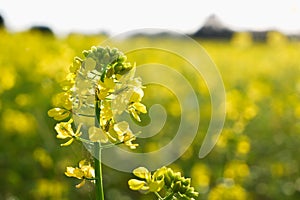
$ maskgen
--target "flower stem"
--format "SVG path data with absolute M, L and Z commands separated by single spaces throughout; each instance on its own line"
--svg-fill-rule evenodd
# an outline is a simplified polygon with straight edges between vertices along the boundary
M 174 192 L 171 192 L 171 193 L 167 195 L 167 196 L 162 199 L 166 200 L 172 200 L 174 195 Z
M 103 181 L 102 171 L 101 154 L 101 143 L 99 142 L 95 142 L 94 145 L 94 155 L 95 169 L 96 187 L 96 200 L 104 200 Z M 95 125 L 96 127 L 100 127 L 100 121 L 101 105 L 101 101 L 98 97 L 98 92 L 99 92 L 96 87 L 95 94 Z
M 163 200 L 163 199 L 158 192 L 154 192 L 154 193 L 158 198 L 158 200 Z
M 94 156 L 95 156 L 94 160 L 95 164 L 95 169 L 96 187 L 96 200 L 104 200 L 103 182 L 102 175 L 102 170 L 101 157 L 101 153 L 100 142 L 95 142 L 94 147 Z

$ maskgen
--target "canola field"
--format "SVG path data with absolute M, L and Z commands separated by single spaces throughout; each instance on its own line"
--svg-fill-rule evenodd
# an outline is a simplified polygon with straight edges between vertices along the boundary
M 192 144 L 183 155 L 169 166 L 175 171 L 179 171 L 186 177 L 192 177 L 192 184 L 199 193 L 199 200 L 264 200 L 285 199 L 296 200 L 300 198 L 300 56 L 300 42 L 288 40 L 283 36 L 276 32 L 268 34 L 267 41 L 263 43 L 254 42 L 247 33 L 236 34 L 231 41 L 198 41 L 214 61 L 223 79 L 226 92 L 226 120 L 219 139 L 215 147 L 205 158 L 199 159 L 198 155 L 211 115 L 211 104 L 208 90 L 202 78 L 193 77 L 189 71 L 185 71 L 188 64 L 167 54 L 163 55 L 144 52 L 140 54 L 133 53 L 127 56 L 130 62 L 136 62 L 137 66 L 148 61 L 164 60 L 167 65 L 173 67 L 187 76 L 190 76 L 197 96 L 200 100 L 201 122 L 197 136 Z M 100 44 L 108 37 L 101 35 L 91 35 L 71 34 L 65 37 L 50 36 L 32 32 L 11 33 L 0 29 L 0 173 L 1 177 L 0 192 L 0 199 L 73 199 L 94 199 L 93 184 L 88 184 L 79 189 L 74 188 L 78 181 L 64 176 L 65 167 L 78 162 L 87 152 L 80 144 L 76 143 L 69 147 L 61 147 L 54 130 L 55 121 L 48 116 L 47 112 L 57 100 L 56 94 L 60 92 L 60 84 L 64 79 L 75 56 L 82 56 L 81 51 Z M 138 140 L 139 145 L 138 152 L 155 151 L 171 141 L 178 127 L 180 110 L 177 100 L 171 92 L 161 87 L 145 88 L 144 104 L 148 107 L 155 103 L 161 104 L 168 114 L 166 125 L 156 137 Z M 129 189 L 127 182 L 133 175 L 103 166 L 105 198 L 111 200 L 120 199 L 125 200 L 136 199 L 145 200 L 156 199 L 151 194 L 143 195 Z M 155 41 L 144 37 L 132 39 L 124 45 L 141 46 L 154 42 L 160 43 L 167 42 L 162 38 Z M 173 45 L 193 55 L 193 51 L 179 39 Z M 148 116 L 143 116 L 144 121 L 149 122 Z M 149 74 L 150 77 L 157 74 Z

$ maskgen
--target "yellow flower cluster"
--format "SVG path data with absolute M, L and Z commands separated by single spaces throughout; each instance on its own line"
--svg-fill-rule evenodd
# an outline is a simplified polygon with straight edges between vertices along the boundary
M 66 170 L 65 175 L 69 177 L 74 177 L 78 179 L 82 179 L 82 181 L 78 184 L 75 186 L 78 188 L 82 187 L 85 183 L 85 181 L 86 179 L 91 180 L 93 180 L 95 176 L 95 172 L 93 167 L 92 167 L 90 163 L 85 160 L 83 160 L 79 162 L 79 167 L 67 167 Z
M 115 117 L 125 112 L 129 113 L 136 121 L 141 122 L 140 113 L 147 113 L 146 106 L 141 103 L 142 99 L 144 95 L 142 83 L 140 78 L 135 77 L 135 72 L 136 68 L 126 61 L 126 56 L 121 52 L 116 49 L 97 47 L 92 47 L 91 51 L 83 51 L 84 59 L 76 57 L 70 67 L 70 73 L 66 76 L 66 80 L 61 83 L 64 92 L 58 94 L 53 100 L 55 107 L 48 111 L 48 115 L 58 121 L 61 121 L 69 118 L 68 122 L 58 122 L 55 127 L 58 139 L 69 139 L 60 146 L 67 146 L 76 140 L 94 145 L 98 143 L 102 144 L 110 142 L 112 144 L 100 145 L 100 148 L 106 148 L 115 145 L 123 144 L 131 149 L 135 149 L 139 145 L 132 142 L 137 138 L 130 129 L 129 124 L 125 121 L 117 121 Z M 83 180 L 77 187 L 82 186 L 86 179 L 90 179 L 94 177 L 93 173 L 93 168 L 84 161 L 79 162 L 79 168 L 67 167 L 66 176 L 78 178 Z M 82 117 L 88 120 L 80 122 L 75 132 L 72 127 L 74 120 L 73 116 L 76 116 L 76 120 Z M 87 134 L 81 133 L 87 129 Z
M 152 174 L 144 167 L 137 167 L 133 172 L 133 174 L 143 180 L 135 179 L 130 179 L 128 182 L 129 188 L 133 190 L 139 190 L 145 193 L 153 192 L 161 199 L 182 199 L 193 200 L 198 197 L 198 194 L 191 185 L 191 179 L 189 178 L 182 177 L 180 172 L 174 172 L 171 168 L 163 167 L 158 169 Z M 162 198 L 159 193 L 163 188 L 167 191 L 164 192 L 165 196 L 166 197 Z

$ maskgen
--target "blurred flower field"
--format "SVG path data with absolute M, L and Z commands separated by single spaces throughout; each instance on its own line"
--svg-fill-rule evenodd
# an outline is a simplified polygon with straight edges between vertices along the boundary
M 300 198 L 300 159 L 299 155 L 300 133 L 300 42 L 290 41 L 278 33 L 269 33 L 266 43 L 255 43 L 247 33 L 236 34 L 231 41 L 199 41 L 218 67 L 223 79 L 226 90 L 226 121 L 221 135 L 213 151 L 203 159 L 199 159 L 198 155 L 210 118 L 211 107 L 209 93 L 205 82 L 191 77 L 200 100 L 201 121 L 198 136 L 182 157 L 169 166 L 175 171 L 180 171 L 186 177 L 192 177 L 192 184 L 199 193 L 199 199 L 218 200 L 250 200 L 287 199 L 296 200 Z M 0 199 L 75 199 L 94 199 L 92 185 L 86 185 L 79 189 L 74 188 L 78 181 L 68 178 L 63 174 L 66 166 L 76 163 L 86 153 L 85 149 L 76 143 L 70 147 L 60 147 L 54 129 L 55 121 L 47 116 L 47 112 L 57 100 L 56 94 L 60 91 L 60 86 L 74 57 L 92 46 L 99 44 L 107 38 L 101 35 L 87 35 L 74 34 L 61 38 L 32 32 L 10 33 L 4 30 L 0 30 L 0 173 L 1 177 L 0 192 Z M 165 107 L 168 114 L 167 122 L 161 134 L 152 138 L 137 140 L 140 145 L 137 151 L 144 152 L 156 150 L 171 140 L 179 122 L 180 109 L 176 100 L 168 91 L 162 88 L 150 87 L 145 89 L 145 105 L 151 106 L 153 100 Z M 108 200 L 120 199 L 124 200 L 137 199 L 146 200 L 155 198 L 150 195 L 142 195 L 129 189 L 127 181 L 134 176 L 104 166 L 104 189 Z M 164 55 L 153 54 L 145 52 L 145 54 L 128 54 L 129 61 L 139 64 L 162 59 L 158 57 L 163 55 L 167 65 L 172 66 L 188 76 L 191 72 L 185 72 L 186 63 Z M 142 45 L 151 42 L 164 42 L 164 39 L 152 40 L 145 38 L 135 38 L 125 45 Z M 179 40 L 173 45 L 188 51 L 188 47 Z M 145 115 L 143 120 L 149 119 Z

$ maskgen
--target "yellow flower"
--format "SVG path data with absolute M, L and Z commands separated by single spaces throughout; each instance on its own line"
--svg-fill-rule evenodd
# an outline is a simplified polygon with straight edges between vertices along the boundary
M 115 87 L 115 83 L 113 79 L 111 78 L 105 78 L 104 81 L 105 82 L 99 81 L 98 87 L 98 91 L 97 95 L 100 100 L 104 100 L 106 98 L 113 92 Z
M 137 149 L 135 148 L 139 145 L 138 144 L 134 144 L 131 142 L 137 138 L 135 136 L 129 128 L 129 124 L 125 121 L 121 121 L 123 122 L 116 123 L 114 126 L 114 129 L 116 132 L 118 136 L 119 141 L 124 143 L 124 144 L 132 149 Z
M 136 179 L 130 179 L 128 182 L 130 189 L 135 190 L 142 190 L 146 192 L 159 192 L 164 186 L 164 172 L 165 174 L 167 168 L 165 167 L 163 167 L 159 169 L 152 175 L 151 174 L 145 167 L 137 167 L 133 172 L 133 174 L 139 178 L 146 180 L 144 181 Z
M 139 87 L 135 88 L 135 89 L 131 95 L 130 100 L 130 102 L 139 102 L 141 101 L 143 96 L 144 96 L 144 94 L 143 90 Z
M 53 104 L 58 107 L 62 107 L 68 110 L 71 110 L 72 108 L 71 96 L 70 92 L 62 92 L 58 94 L 53 98 Z
M 128 106 L 129 106 L 133 103 L 139 102 L 143 99 L 142 98 L 144 95 L 142 83 L 140 78 L 134 78 L 134 76 L 136 68 L 134 67 L 126 74 L 121 77 L 118 81 L 115 86 L 114 98 L 112 102 L 112 105 L 113 113 L 116 114 L 120 115 L 126 110 L 132 113 L 132 114 L 138 121 L 138 116 L 137 118 L 138 113 L 135 113 L 135 109 L 131 109 L 131 111 L 128 110 Z
M 112 120 L 113 116 L 112 110 L 111 107 L 111 103 L 105 100 L 103 100 L 102 103 L 101 107 L 101 111 L 100 115 L 101 117 L 100 121 L 100 125 L 103 126 L 103 127 L 108 125 L 108 121 L 109 122 Z
M 49 116 L 54 118 L 54 119 L 58 121 L 68 118 L 71 113 L 70 111 L 63 108 L 53 108 L 49 110 L 48 113 Z
M 57 133 L 58 133 L 56 137 L 59 139 L 63 139 L 70 138 L 66 143 L 60 145 L 63 146 L 67 146 L 71 144 L 74 140 L 74 138 L 79 137 L 82 133 L 80 131 L 82 124 L 79 125 L 75 133 L 74 132 L 71 126 L 71 123 L 74 121 L 71 119 L 67 122 L 61 122 L 57 124 L 56 123 L 55 129 Z
M 146 106 L 139 102 L 135 102 L 131 104 L 130 104 L 128 108 L 129 113 L 138 121 L 141 122 L 139 115 L 141 113 L 147 113 Z
M 78 179 L 83 179 L 81 183 L 77 184 L 76 187 L 78 188 L 82 187 L 85 183 L 85 180 L 88 179 L 93 179 L 95 176 L 95 171 L 93 167 L 92 167 L 90 163 L 85 160 L 83 160 L 79 162 L 79 168 L 77 167 L 67 167 L 66 170 L 65 175 L 69 177 L 74 177 Z
M 145 193 L 154 192 L 159 193 L 164 187 L 168 194 L 173 194 L 173 196 L 168 196 L 172 199 L 177 199 L 177 197 L 180 199 L 187 199 L 194 200 L 198 196 L 198 192 L 195 191 L 193 187 L 191 187 L 191 179 L 183 177 L 180 172 L 174 172 L 171 168 L 167 168 L 164 166 L 154 171 L 153 175 L 144 167 L 139 167 L 134 170 L 133 174 L 143 180 L 133 179 L 128 181 L 129 188 L 133 190 L 139 190 Z M 161 199 L 168 199 L 166 197 Z

